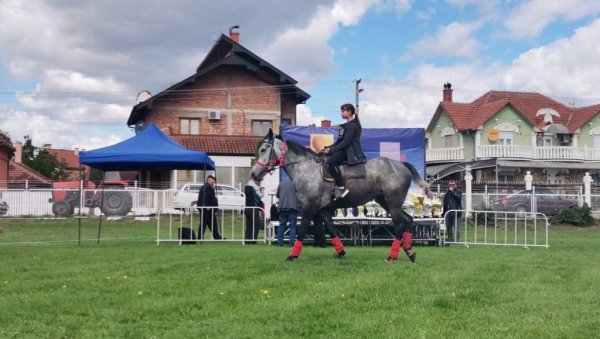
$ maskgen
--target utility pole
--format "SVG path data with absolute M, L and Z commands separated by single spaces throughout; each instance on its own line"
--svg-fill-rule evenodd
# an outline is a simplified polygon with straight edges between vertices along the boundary
M 365 89 L 359 88 L 359 86 L 362 80 L 363 79 L 359 78 L 354 80 L 355 84 L 355 102 L 356 114 L 360 113 L 359 112 L 359 93 L 360 93 Z

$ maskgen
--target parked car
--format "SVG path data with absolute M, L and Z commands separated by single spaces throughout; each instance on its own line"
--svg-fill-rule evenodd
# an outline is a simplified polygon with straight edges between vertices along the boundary
M 7 214 L 9 206 L 8 206 L 7 202 L 2 199 L 0 199 L 0 216 L 3 216 Z
M 535 188 L 535 194 L 536 212 L 545 214 L 546 215 L 553 215 L 558 214 L 561 210 L 566 208 L 577 207 L 578 203 L 576 199 L 566 197 L 562 197 L 549 189 L 545 188 Z M 506 211 L 517 212 L 517 216 L 524 217 L 526 212 L 531 212 L 532 200 L 534 198 L 532 190 L 522 190 L 494 202 L 494 209 L 497 211 Z
M 237 189 L 228 185 L 216 184 L 215 187 L 217 197 L 219 205 L 219 209 L 226 210 L 230 210 L 243 211 L 245 204 L 245 197 L 244 193 Z M 203 184 L 193 184 L 186 184 L 175 194 L 173 206 L 177 209 L 186 209 L 191 208 L 195 209 L 197 202 L 198 193 Z

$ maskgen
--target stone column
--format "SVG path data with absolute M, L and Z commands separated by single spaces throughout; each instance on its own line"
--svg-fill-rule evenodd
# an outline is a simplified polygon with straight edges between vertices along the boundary
M 531 190 L 532 188 L 532 184 L 533 178 L 530 172 L 531 171 L 527 171 L 525 176 L 524 177 L 526 188 L 526 190 Z
M 584 202 L 588 205 L 586 206 L 591 207 L 591 183 L 594 181 L 590 175 L 589 172 L 586 172 L 583 178 L 584 188 Z

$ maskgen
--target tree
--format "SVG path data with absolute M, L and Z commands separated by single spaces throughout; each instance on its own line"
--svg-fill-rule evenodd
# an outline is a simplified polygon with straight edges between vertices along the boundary
M 64 160 L 58 160 L 54 155 L 49 153 L 46 149 L 41 149 L 34 146 L 31 138 L 27 134 L 24 138 L 25 142 L 23 146 L 23 152 L 22 160 L 24 164 L 35 170 L 39 173 L 53 180 L 63 180 L 67 177 L 68 173 L 67 171 L 68 165 Z

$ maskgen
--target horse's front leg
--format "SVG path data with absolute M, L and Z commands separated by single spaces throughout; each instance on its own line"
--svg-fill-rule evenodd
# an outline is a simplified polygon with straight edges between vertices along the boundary
M 288 261 L 295 261 L 299 256 L 302 250 L 303 245 L 303 241 L 305 238 L 307 233 L 308 227 L 310 224 L 311 218 L 307 218 L 304 214 L 303 216 L 297 233 L 297 236 L 292 248 L 290 255 L 285 259 Z
M 332 244 L 336 251 L 338 259 L 343 259 L 346 253 L 342 242 L 337 233 L 333 225 L 333 221 L 331 215 L 332 211 L 328 209 L 327 210 L 323 210 L 319 213 L 324 222 L 326 228 L 331 238 Z

